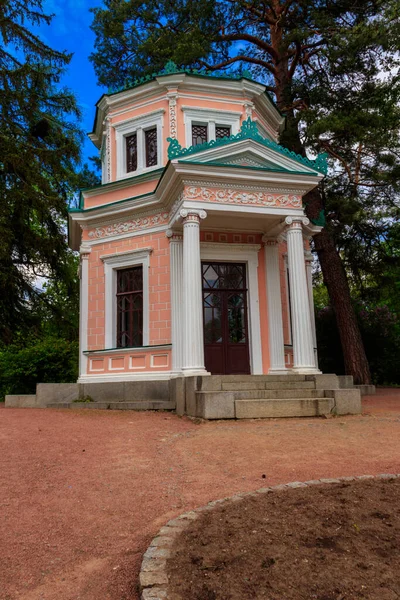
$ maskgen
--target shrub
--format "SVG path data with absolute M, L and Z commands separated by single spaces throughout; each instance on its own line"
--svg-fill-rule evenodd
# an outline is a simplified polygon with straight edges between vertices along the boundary
M 6 394 L 34 394 L 38 383 L 55 383 L 76 382 L 78 375 L 78 342 L 71 342 L 61 338 L 53 337 L 42 339 L 30 339 L 24 346 L 18 344 L 5 347 L 0 350 L 0 399 L 3 400 Z

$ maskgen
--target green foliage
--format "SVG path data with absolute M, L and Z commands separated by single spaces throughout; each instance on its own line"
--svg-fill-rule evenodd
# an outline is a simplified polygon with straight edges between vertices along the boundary
M 42 340 L 33 338 L 26 340 L 20 339 L 14 344 L 0 349 L 0 400 L 7 394 L 31 394 L 35 393 L 37 383 L 66 382 L 75 382 L 78 375 L 78 343 L 52 336 Z
M 50 22 L 50 17 L 42 13 L 42 0 L 28 0 L 23 3 L 16 0 L 5 0 L 0 7 L 0 36 L 3 42 L 0 46 L 0 292 L 0 341 L 11 343 L 22 326 L 28 331 L 36 319 L 31 309 L 37 295 L 37 280 L 42 277 L 54 281 L 67 281 L 69 272 L 65 225 L 68 201 L 74 193 L 77 179 L 76 171 L 80 158 L 81 133 L 77 123 L 79 113 L 73 93 L 58 86 L 63 70 L 70 60 L 70 55 L 53 50 L 27 29 L 26 22 L 36 25 Z
M 386 305 L 371 305 L 359 301 L 354 303 L 363 341 L 370 367 L 373 383 L 383 385 L 400 384 L 400 372 L 398 366 L 400 362 L 400 317 Z M 316 311 L 316 319 L 319 366 L 323 372 L 344 374 L 345 370 L 339 335 L 334 312 L 329 305 Z

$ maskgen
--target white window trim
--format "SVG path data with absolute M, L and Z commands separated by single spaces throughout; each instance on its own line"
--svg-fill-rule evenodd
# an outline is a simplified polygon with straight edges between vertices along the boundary
M 161 167 L 163 163 L 163 136 L 164 120 L 163 116 L 165 109 L 161 109 L 114 125 L 116 138 L 117 160 L 117 180 L 126 178 L 143 173 L 148 172 Z M 157 164 L 150 167 L 145 167 L 145 131 L 154 127 L 154 125 L 157 129 Z M 126 172 L 126 137 L 135 133 L 137 134 L 137 144 L 138 162 L 136 171 Z
M 243 113 L 230 111 L 228 112 L 216 110 L 200 108 L 196 109 L 183 106 L 185 130 L 186 138 L 186 147 L 192 146 L 192 124 L 207 125 L 208 127 L 208 141 L 213 141 L 216 139 L 215 135 L 216 126 L 231 126 L 231 135 L 236 135 L 240 130 L 240 119 Z
M 116 348 L 117 336 L 117 307 L 116 300 L 117 270 L 142 265 L 143 271 L 143 346 L 149 346 L 149 277 L 150 255 L 154 248 L 143 248 L 137 250 L 100 257 L 104 264 L 105 284 L 105 349 L 111 349 Z
M 262 348 L 261 344 L 259 300 L 258 275 L 258 256 L 261 246 L 248 244 L 244 245 L 235 244 L 207 243 L 202 242 L 200 245 L 200 251 L 201 261 L 215 261 L 241 263 L 245 263 L 247 267 L 248 291 L 248 325 L 251 374 L 263 374 L 262 359 Z

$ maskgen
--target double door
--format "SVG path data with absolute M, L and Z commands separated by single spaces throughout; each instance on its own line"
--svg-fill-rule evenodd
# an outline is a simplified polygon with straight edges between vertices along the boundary
M 250 374 L 249 344 L 248 331 L 246 264 L 240 263 L 202 262 L 202 277 L 205 361 L 206 370 L 214 374 Z

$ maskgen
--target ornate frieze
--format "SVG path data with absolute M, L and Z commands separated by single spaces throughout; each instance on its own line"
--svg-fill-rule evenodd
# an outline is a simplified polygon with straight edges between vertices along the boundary
M 183 196 L 183 200 L 196 200 L 206 202 L 224 204 L 249 205 L 254 206 L 273 207 L 280 207 L 301 208 L 302 204 L 301 196 L 292 194 L 274 194 L 263 192 L 248 192 L 231 189 L 216 189 L 205 187 L 186 187 Z
M 140 217 L 128 221 L 111 224 L 112 225 L 99 226 L 89 231 L 88 235 L 90 239 L 99 239 L 146 229 L 168 223 L 169 212 L 161 212 L 150 216 Z

